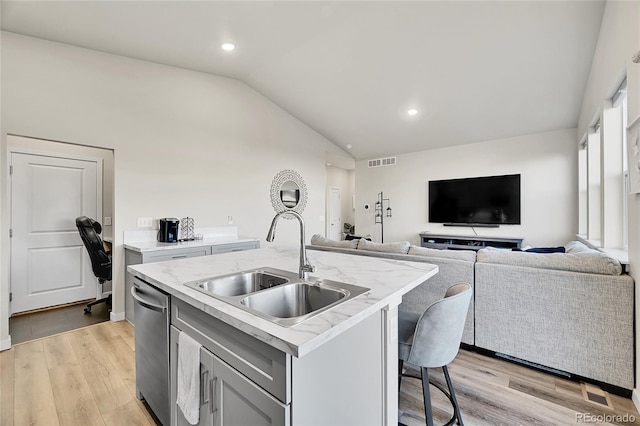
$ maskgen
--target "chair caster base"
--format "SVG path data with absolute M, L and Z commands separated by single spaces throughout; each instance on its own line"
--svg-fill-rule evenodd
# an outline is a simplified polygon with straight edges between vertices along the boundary
M 91 314 L 91 307 L 85 307 L 84 310 L 84 314 Z

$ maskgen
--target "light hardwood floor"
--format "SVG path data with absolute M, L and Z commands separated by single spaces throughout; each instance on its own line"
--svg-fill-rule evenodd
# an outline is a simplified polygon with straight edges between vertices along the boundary
M 0 391 L 0 426 L 41 425 L 45 426 L 106 425 L 155 425 L 154 421 L 142 402 L 135 397 L 134 329 L 128 322 L 106 322 L 50 337 L 16 345 L 11 350 L 0 352 L 0 372 L 1 376 Z
M 0 352 L 0 426 L 42 425 L 48 426 L 103 425 L 154 425 L 154 419 L 135 395 L 134 330 L 128 322 L 102 323 L 50 337 L 16 345 L 11 350 Z M 600 415 L 611 421 L 596 424 L 640 425 L 640 417 L 631 400 L 602 392 L 610 407 L 584 400 L 585 385 L 468 351 L 462 351 L 449 368 L 461 407 L 463 419 L 466 425 L 559 425 L 594 424 Z M 425 424 L 420 380 L 403 378 L 400 396 L 400 421 L 409 426 Z M 450 412 L 449 402 L 432 387 L 436 423 L 441 424 L 447 420 Z M 431 370 L 431 375 L 435 380 L 444 381 L 437 370 Z M 590 392 L 600 392 L 599 388 L 589 388 Z M 628 422 L 628 416 L 633 416 L 634 421 Z
M 531 426 L 595 424 L 640 425 L 640 415 L 631 400 L 602 391 L 599 387 L 573 381 L 499 359 L 486 356 L 470 351 L 461 350 L 456 359 L 448 366 L 465 425 L 491 426 L 500 425 L 518 425 Z M 400 422 L 408 426 L 425 425 L 421 380 L 402 378 L 400 401 Z M 435 424 L 443 424 L 452 416 L 451 403 L 432 385 L 431 392 Z M 606 396 L 608 406 L 585 400 L 585 386 L 590 392 Z M 430 378 L 447 388 L 441 369 L 429 369 Z M 409 369 L 410 374 L 419 375 L 419 371 Z

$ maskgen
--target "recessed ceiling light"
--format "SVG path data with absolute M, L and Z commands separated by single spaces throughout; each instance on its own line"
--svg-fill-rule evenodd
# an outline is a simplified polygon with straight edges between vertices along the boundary
M 417 109 L 410 109 L 407 111 L 408 115 L 413 116 L 417 115 L 418 111 Z
M 352 149 L 352 145 L 351 144 L 347 144 L 346 147 L 348 149 Z
M 326 166 L 332 166 L 332 163 L 328 162 L 326 162 Z
M 231 51 L 235 49 L 235 45 L 232 43 L 223 43 L 221 46 L 222 49 L 226 51 Z

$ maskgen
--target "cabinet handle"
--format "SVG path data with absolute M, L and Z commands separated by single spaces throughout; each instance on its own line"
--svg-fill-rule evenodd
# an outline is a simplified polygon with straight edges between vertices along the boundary
M 184 258 L 188 257 L 185 255 L 176 255 L 171 257 L 173 258 L 172 259 Z
M 218 411 L 216 397 L 216 391 L 217 377 L 213 377 L 211 381 L 209 383 L 210 387 L 211 403 L 210 405 L 211 409 L 211 414 L 213 414 L 217 412 Z
M 244 249 L 242 248 L 238 248 L 230 250 L 233 252 L 244 251 Z
M 200 378 L 200 401 L 201 399 L 200 405 L 203 405 L 209 403 L 210 399 L 210 393 L 206 393 L 211 389 L 207 389 L 206 384 L 209 372 L 208 370 L 204 370 L 206 371 L 201 371 Z M 206 399 L 205 398 L 205 393 L 207 394 Z

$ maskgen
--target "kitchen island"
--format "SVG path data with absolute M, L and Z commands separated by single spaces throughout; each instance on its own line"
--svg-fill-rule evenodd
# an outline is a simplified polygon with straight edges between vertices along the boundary
M 315 251 L 308 254 L 309 261 L 318 269 L 310 276 L 366 287 L 369 291 L 291 327 L 285 327 L 189 287 L 184 284 L 254 268 L 267 267 L 296 272 L 298 268 L 298 249 L 268 248 L 174 261 L 129 266 L 127 270 L 140 280 L 169 294 L 171 301 L 171 325 L 172 331 L 170 363 L 175 365 L 177 332 L 184 331 L 203 345 L 209 361 L 202 361 L 201 372 L 206 371 L 210 390 L 202 386 L 201 424 L 238 424 L 259 419 L 261 424 L 397 424 L 397 310 L 403 295 L 437 273 L 437 266 L 426 264 Z M 173 401 L 171 408 L 171 424 L 181 424 L 184 419 Z M 172 364 L 171 384 L 173 388 L 175 369 Z M 171 401 L 175 400 L 175 389 L 171 390 Z

